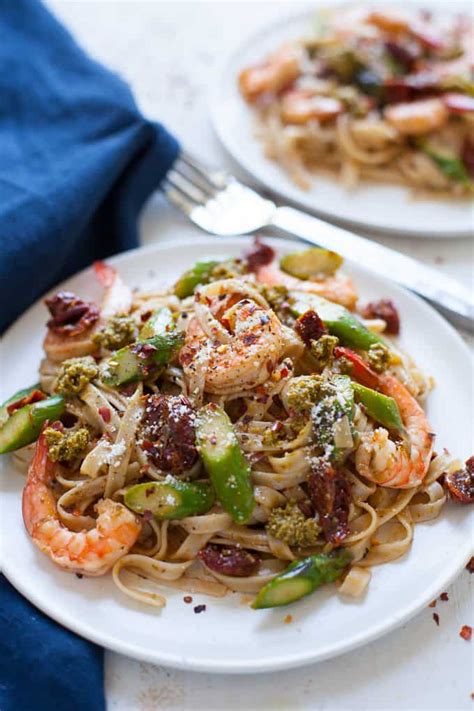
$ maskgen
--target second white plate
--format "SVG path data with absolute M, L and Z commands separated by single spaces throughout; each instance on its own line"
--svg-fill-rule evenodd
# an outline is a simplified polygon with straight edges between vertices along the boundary
M 400 186 L 363 183 L 351 192 L 331 177 L 315 175 L 310 189 L 305 191 L 296 186 L 277 163 L 265 158 L 261 142 L 255 136 L 255 127 L 253 114 L 240 95 L 237 86 L 237 76 L 242 69 L 260 61 L 270 52 L 285 42 L 307 34 L 313 20 L 314 10 L 286 18 L 248 35 L 222 65 L 211 94 L 211 115 L 214 127 L 225 148 L 247 173 L 283 199 L 297 204 L 324 217 L 358 228 L 382 232 L 410 235 L 427 238 L 440 237 L 464 237 L 472 234 L 474 219 L 472 202 L 465 200 L 447 200 L 424 198 L 414 198 L 409 189 Z M 440 7 L 440 11 L 455 11 L 467 5 L 454 2 Z

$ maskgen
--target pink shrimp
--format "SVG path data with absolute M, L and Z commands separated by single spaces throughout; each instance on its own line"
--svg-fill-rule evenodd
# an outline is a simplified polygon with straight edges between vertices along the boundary
M 256 275 L 257 281 L 268 286 L 276 286 L 281 285 L 293 290 L 309 292 L 326 298 L 331 301 L 338 303 L 350 309 L 354 307 L 358 297 L 352 281 L 350 277 L 344 275 L 338 274 L 334 276 L 328 276 L 322 279 L 305 281 L 292 276 L 282 271 L 274 264 L 269 264 L 258 268 Z
M 371 432 L 363 432 L 356 454 L 356 469 L 364 477 L 382 486 L 400 489 L 416 487 L 421 483 L 427 472 L 431 459 L 434 440 L 434 434 L 423 410 L 404 385 L 391 375 L 382 375 L 380 379 L 380 388 L 384 394 L 393 398 L 397 402 L 406 431 L 404 441 L 398 444 L 389 439 L 387 429 L 378 428 Z
M 245 99 L 250 103 L 254 101 L 267 92 L 278 92 L 293 82 L 300 75 L 300 52 L 295 46 L 289 45 L 285 45 L 276 52 L 268 57 L 266 61 L 258 65 L 246 68 L 239 74 L 239 84 L 240 90 Z
M 61 468 L 49 459 L 45 437 L 42 433 L 37 442 L 34 456 L 28 471 L 27 481 L 23 492 L 22 507 L 23 517 L 26 528 L 36 546 L 50 557 L 52 561 L 65 570 L 91 576 L 103 575 L 116 561 L 127 553 L 136 541 L 141 531 L 141 526 L 134 514 L 121 504 L 108 499 L 100 501 L 97 505 L 98 516 L 95 529 L 76 532 L 69 530 L 60 522 L 55 498 L 49 486 Z
M 70 358 L 93 354 L 98 348 L 91 338 L 97 330 L 103 326 L 105 320 L 115 314 L 129 313 L 132 302 L 132 291 L 125 283 L 114 268 L 100 261 L 94 263 L 94 270 L 97 277 L 104 289 L 104 296 L 99 315 L 97 315 L 98 309 L 93 303 L 86 303 L 76 298 L 83 306 L 95 311 L 96 316 L 88 325 L 84 323 L 84 327 L 75 329 L 77 332 L 69 333 L 67 327 L 61 325 L 57 328 L 50 327 L 44 340 L 43 347 L 47 356 L 51 361 L 60 362 Z M 53 317 L 52 322 L 54 322 L 54 313 L 51 304 L 54 300 L 67 298 L 74 299 L 74 295 L 68 292 L 61 292 L 47 301 Z M 68 324 L 67 304 L 62 309 L 62 324 Z M 74 320 L 75 314 L 70 316 Z

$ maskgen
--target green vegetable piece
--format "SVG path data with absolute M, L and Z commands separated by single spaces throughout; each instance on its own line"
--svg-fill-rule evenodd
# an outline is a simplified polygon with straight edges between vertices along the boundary
M 322 387 L 323 398 L 313 407 L 311 414 L 313 425 L 313 434 L 315 443 L 324 450 L 324 454 L 332 461 L 336 463 L 342 462 L 353 447 L 353 430 L 352 426 L 354 407 L 354 396 L 350 377 L 346 375 L 336 375 Z
M 175 329 L 175 323 L 171 312 L 166 306 L 156 312 L 141 329 L 138 341 L 117 351 L 107 360 L 101 371 L 101 378 L 104 383 L 113 387 L 146 379 L 155 367 L 167 364 L 172 358 L 182 344 L 184 336 Z
M 305 280 L 314 277 L 332 275 L 336 272 L 343 262 L 343 258 L 338 254 L 332 251 L 322 248 L 316 247 L 283 256 L 280 260 L 280 266 L 282 270 L 297 278 Z
M 169 475 L 163 482 L 151 482 L 135 485 L 129 488 L 124 497 L 125 506 L 142 515 L 146 511 L 150 511 L 156 520 L 177 519 L 207 513 L 214 503 L 214 492 L 208 484 L 200 483 L 190 483 L 179 481 Z
M 463 161 L 455 156 L 446 154 L 442 150 L 431 145 L 427 140 L 418 142 L 421 150 L 432 159 L 443 173 L 451 180 L 461 183 L 466 186 L 470 186 L 472 183 Z
M 7 410 L 7 406 L 22 399 L 28 395 L 32 392 L 36 390 L 40 390 L 42 386 L 38 383 L 35 384 L 15 393 L 3 403 L 0 407 L 0 426 L 4 424 L 9 417 Z
M 229 512 L 236 523 L 243 524 L 248 520 L 255 506 L 253 488 L 250 477 L 250 468 L 244 456 L 236 436 L 231 422 L 224 410 L 212 402 L 201 409 L 198 414 L 196 430 L 196 439 L 204 465 L 210 477 L 218 498 L 223 507 Z
M 322 554 L 310 556 L 304 559 L 292 562 L 284 572 L 274 578 L 260 590 L 252 605 L 252 609 L 262 609 L 283 606 L 294 602 L 311 593 L 324 584 L 333 582 L 341 576 L 351 559 L 350 553 L 346 550 L 342 550 L 338 553 L 329 555 Z
M 41 431 L 43 424 L 48 420 L 57 420 L 63 413 L 65 409 L 64 397 L 57 395 L 41 401 L 29 404 L 17 410 L 11 415 L 0 429 L 0 454 L 14 451 L 35 441 L 38 437 Z
M 341 343 L 350 347 L 368 350 L 372 344 L 384 342 L 380 336 L 368 330 L 355 316 L 342 306 L 317 295 L 304 292 L 290 291 L 290 307 L 294 316 L 299 317 L 309 310 L 316 311 L 331 334 L 338 337 Z
M 404 432 L 404 427 L 397 403 L 393 398 L 366 387 L 356 382 L 352 382 L 352 387 L 357 401 L 361 403 L 365 408 L 368 415 L 385 427 L 390 430 Z
M 185 272 L 176 283 L 174 287 L 174 291 L 175 295 L 182 299 L 193 294 L 196 287 L 200 284 L 204 284 L 208 283 L 211 277 L 212 271 L 220 262 L 213 260 L 207 260 L 203 261 L 199 261 L 190 269 Z

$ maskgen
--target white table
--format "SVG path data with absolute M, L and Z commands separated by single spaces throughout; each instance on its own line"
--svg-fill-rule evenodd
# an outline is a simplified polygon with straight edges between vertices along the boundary
M 449 602 L 437 602 L 440 626 L 433 621 L 433 609 L 427 609 L 403 627 L 374 643 L 333 660 L 296 670 L 263 675 L 225 676 L 175 671 L 136 662 L 113 653 L 106 654 L 106 687 L 110 711 L 170 709 L 216 710 L 341 709 L 440 709 L 452 711 L 472 708 L 472 646 L 457 634 L 463 624 L 473 624 L 469 574 L 465 571 L 449 589 Z M 289 11 L 291 3 L 171 2 L 48 0 L 48 4 L 73 32 L 88 51 L 119 73 L 129 82 L 144 113 L 163 122 L 195 153 L 218 165 L 229 165 L 212 132 L 207 115 L 207 90 L 219 59 L 249 26 L 265 22 Z M 384 237 L 383 242 L 437 267 L 472 286 L 474 256 L 472 242 L 440 240 L 434 242 Z M 184 221 L 157 195 L 149 203 L 142 216 L 141 229 L 144 243 L 173 236 Z

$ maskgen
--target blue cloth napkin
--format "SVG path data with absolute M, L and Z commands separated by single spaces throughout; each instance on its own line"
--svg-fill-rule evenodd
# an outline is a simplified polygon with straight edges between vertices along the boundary
M 140 113 L 127 85 L 115 75 L 85 55 L 68 33 L 37 0 L 0 0 L 0 332 L 50 286 L 98 258 L 138 246 L 137 217 L 142 205 L 167 172 L 179 149 L 177 142 L 161 125 L 145 119 Z
M 66 31 L 37 0 L 0 0 L 0 332 L 49 287 L 94 260 L 138 245 L 137 218 L 142 205 L 166 173 L 179 151 L 178 142 L 159 124 L 146 120 L 139 112 L 129 89 L 119 78 L 85 55 Z M 0 575 L 0 711 L 85 710 L 101 711 L 104 707 L 102 650 L 60 627 L 30 605 Z

